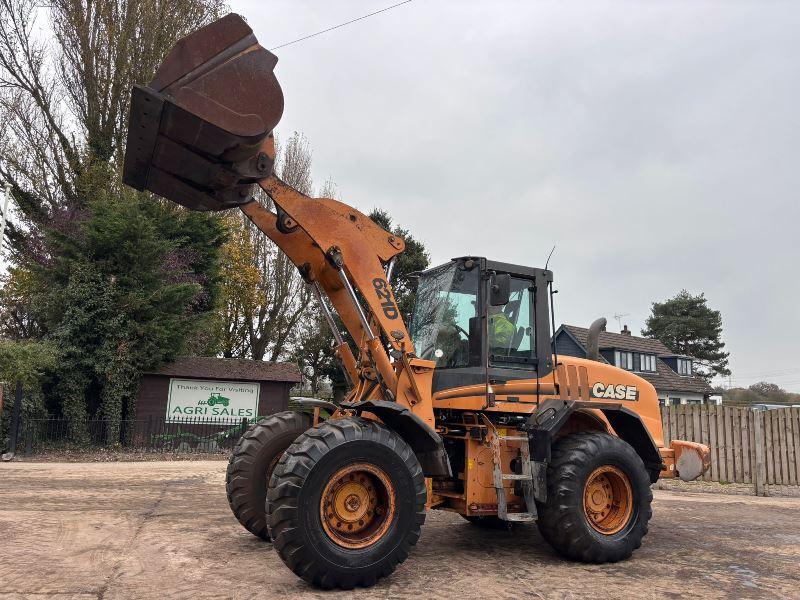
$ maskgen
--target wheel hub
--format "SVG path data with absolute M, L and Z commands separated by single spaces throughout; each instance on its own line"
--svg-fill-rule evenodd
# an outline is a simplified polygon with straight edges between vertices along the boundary
M 592 528 L 605 535 L 613 535 L 624 529 L 629 522 L 633 512 L 633 494 L 629 478 L 622 470 L 614 466 L 607 465 L 596 468 L 590 475 L 585 485 L 583 497 L 584 511 L 588 521 Z
M 320 515 L 323 528 L 332 541 L 345 548 L 363 548 L 376 542 L 385 534 L 388 529 L 394 514 L 395 498 L 394 488 L 385 472 L 374 465 L 366 463 L 357 463 L 341 469 L 332 475 L 322 493 L 320 504 Z
M 360 507 L 362 503 L 358 495 L 352 493 L 345 501 L 345 509 L 351 512 L 356 512 Z

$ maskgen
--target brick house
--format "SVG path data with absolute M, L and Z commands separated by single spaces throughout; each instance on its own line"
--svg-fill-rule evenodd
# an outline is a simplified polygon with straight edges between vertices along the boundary
M 656 389 L 660 404 L 665 405 L 690 404 L 707 404 L 714 389 L 703 379 L 693 375 L 692 357 L 674 354 L 660 341 L 648 338 L 633 336 L 626 325 L 621 333 L 601 332 L 599 338 L 600 357 L 608 363 L 632 372 L 650 382 Z M 554 335 L 558 354 L 585 358 L 588 333 L 588 328 L 562 324 Z

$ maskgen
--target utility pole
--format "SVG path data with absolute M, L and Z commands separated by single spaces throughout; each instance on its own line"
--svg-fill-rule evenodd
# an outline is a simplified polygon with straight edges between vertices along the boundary
M 2 257 L 2 246 L 4 238 L 4 232 L 7 219 L 9 200 L 11 193 L 11 184 L 7 181 L 4 186 L 4 197 L 3 204 L 2 215 L 0 215 L 0 257 Z

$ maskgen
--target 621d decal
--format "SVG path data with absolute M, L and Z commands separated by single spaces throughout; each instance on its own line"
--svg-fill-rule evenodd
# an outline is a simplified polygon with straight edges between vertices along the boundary
M 388 284 L 386 280 L 381 278 L 375 278 L 372 282 L 377 296 L 380 301 L 385 316 L 389 319 L 396 319 L 399 315 L 399 311 L 392 299 Z

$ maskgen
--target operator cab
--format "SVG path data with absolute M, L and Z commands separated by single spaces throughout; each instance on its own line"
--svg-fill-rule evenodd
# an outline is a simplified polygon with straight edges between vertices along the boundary
M 552 369 L 550 337 L 548 288 L 552 281 L 552 271 L 491 261 L 481 257 L 461 257 L 418 274 L 418 285 L 414 312 L 411 319 L 410 332 L 417 356 L 436 362 L 432 391 L 487 381 L 498 381 L 541 377 Z

